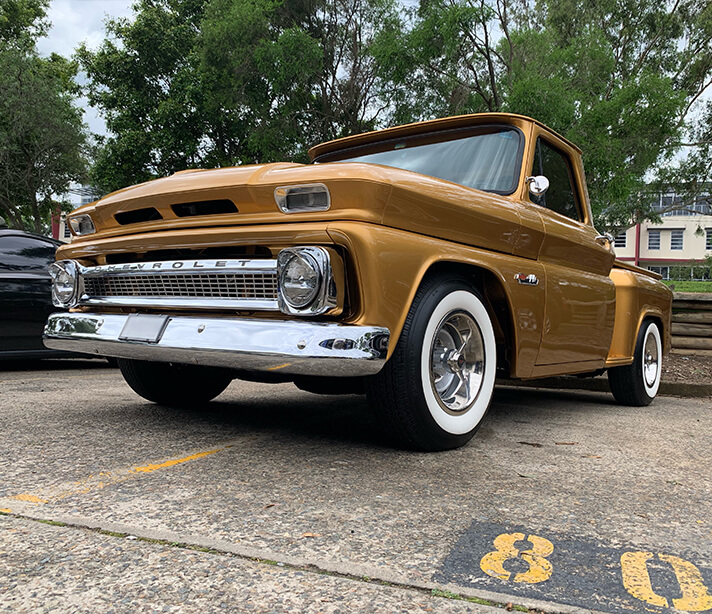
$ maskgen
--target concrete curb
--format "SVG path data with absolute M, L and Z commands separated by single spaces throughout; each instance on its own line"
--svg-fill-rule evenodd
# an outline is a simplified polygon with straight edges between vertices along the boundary
M 578 378 L 574 376 L 562 376 L 542 379 L 521 381 L 515 380 L 497 380 L 497 385 L 504 386 L 568 390 L 579 390 L 601 392 L 610 392 L 608 381 L 606 377 L 584 378 Z M 712 384 L 692 384 L 676 382 L 661 382 L 659 391 L 660 395 L 669 396 L 692 397 L 698 398 L 705 397 L 712 397 Z
M 195 534 L 140 527 L 129 524 L 102 520 L 70 514 L 41 513 L 34 504 L 14 502 L 15 511 L 3 512 L 3 516 L 23 520 L 58 523 L 64 528 L 110 534 L 118 540 L 128 536 L 150 541 L 160 541 L 163 545 L 171 547 L 195 547 L 208 549 L 214 554 L 235 556 L 255 563 L 276 564 L 290 570 L 325 575 L 334 575 L 356 582 L 372 585 L 381 585 L 385 589 L 391 588 L 416 591 L 431 594 L 435 591 L 448 591 L 460 597 L 479 599 L 489 604 L 472 603 L 473 609 L 484 614 L 499 614 L 510 604 L 547 614 L 605 614 L 604 612 L 545 600 L 489 591 L 447 583 L 441 584 L 427 579 L 419 581 L 402 577 L 386 568 L 326 558 L 314 560 L 309 557 L 288 555 L 269 549 L 256 548 L 228 541 Z M 453 599 L 444 595 L 443 599 Z

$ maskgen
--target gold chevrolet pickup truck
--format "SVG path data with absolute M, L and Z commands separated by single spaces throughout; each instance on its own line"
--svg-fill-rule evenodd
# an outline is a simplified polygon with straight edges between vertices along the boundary
M 671 293 L 653 273 L 616 261 L 611 237 L 594 229 L 580 149 L 535 120 L 511 114 L 486 113 L 428 121 L 335 140 L 311 148 L 312 165 L 281 163 L 184 172 L 121 190 L 73 212 L 68 219 L 74 237 L 51 267 L 54 304 L 70 311 L 51 315 L 45 328 L 45 344 L 50 348 L 116 357 L 126 382 L 144 399 L 168 405 L 201 404 L 219 395 L 235 377 L 266 383 L 292 381 L 301 389 L 319 393 L 365 392 L 388 432 L 404 446 L 427 451 L 460 447 L 474 435 L 490 404 L 496 378 L 527 379 L 566 374 L 597 374 L 607 370 L 612 393 L 621 404 L 649 405 L 659 388 L 662 356 L 670 349 Z

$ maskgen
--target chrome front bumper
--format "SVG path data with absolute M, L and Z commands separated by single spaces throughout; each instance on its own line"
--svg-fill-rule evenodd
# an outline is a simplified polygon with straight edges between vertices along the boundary
M 389 342 L 389 329 L 382 327 L 358 326 L 290 320 L 265 320 L 219 317 L 167 316 L 167 324 L 154 343 L 127 338 L 123 332 L 130 316 L 121 314 L 74 313 L 53 313 L 49 318 L 44 331 L 44 344 L 50 348 L 97 355 L 143 360 L 205 365 L 251 371 L 263 371 L 296 375 L 339 376 L 364 376 L 376 374 L 384 364 Z

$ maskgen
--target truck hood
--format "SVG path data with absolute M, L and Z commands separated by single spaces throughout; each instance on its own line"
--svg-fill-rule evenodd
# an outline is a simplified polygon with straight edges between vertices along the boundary
M 352 162 L 307 165 L 280 163 L 209 170 L 183 171 L 168 177 L 133 186 L 111 194 L 76 211 L 91 215 L 98 232 L 72 240 L 78 244 L 111 237 L 161 231 L 228 226 L 241 226 L 303 222 L 358 221 L 384 225 L 422 235 L 426 235 L 512 254 L 520 226 L 517 204 L 507 197 L 483 192 L 417 173 L 378 165 Z M 328 211 L 285 213 L 279 209 L 274 197 L 275 188 L 316 183 L 327 185 L 331 196 L 331 205 Z
M 218 169 L 181 171 L 171 176 L 132 186 L 110 194 L 95 202 L 82 207 L 73 212 L 90 214 L 98 232 L 74 239 L 78 241 L 92 240 L 96 238 L 183 228 L 267 224 L 335 219 L 364 221 L 380 223 L 391 189 L 389 169 L 367 164 L 306 165 L 285 163 L 276 163 Z M 274 191 L 277 187 L 321 183 L 327 185 L 331 195 L 331 208 L 327 211 L 286 214 L 279 209 L 274 197 Z M 193 203 L 196 207 L 173 207 Z

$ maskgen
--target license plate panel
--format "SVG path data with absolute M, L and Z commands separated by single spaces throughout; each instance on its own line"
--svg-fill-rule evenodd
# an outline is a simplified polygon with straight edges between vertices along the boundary
M 119 336 L 119 340 L 126 341 L 135 341 L 155 344 L 159 342 L 163 334 L 170 319 L 169 316 L 148 314 L 130 314 Z

